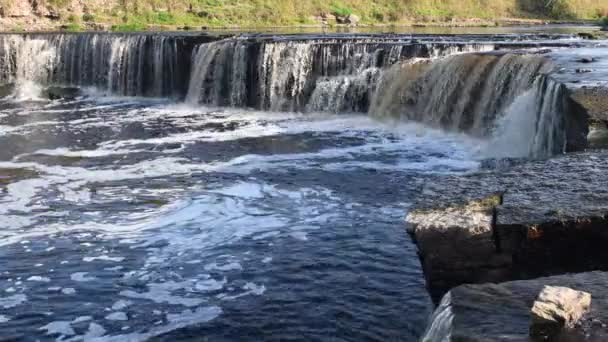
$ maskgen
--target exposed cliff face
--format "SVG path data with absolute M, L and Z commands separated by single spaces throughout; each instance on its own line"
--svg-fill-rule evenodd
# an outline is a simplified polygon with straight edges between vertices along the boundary
M 427 184 L 416 210 L 408 214 L 408 222 L 418 244 L 429 288 L 436 299 L 452 287 L 465 283 L 497 282 L 570 272 L 580 272 L 600 269 L 608 271 L 605 228 L 608 224 L 608 190 L 605 180 L 608 169 L 605 162 L 608 158 L 608 154 L 604 152 L 592 152 L 562 156 L 553 160 L 542 161 L 460 177 L 446 177 Z

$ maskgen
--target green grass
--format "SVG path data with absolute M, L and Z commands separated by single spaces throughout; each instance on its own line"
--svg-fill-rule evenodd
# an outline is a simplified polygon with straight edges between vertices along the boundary
M 111 31 L 118 32 L 128 32 L 145 31 L 147 28 L 147 24 L 141 23 L 126 23 L 124 24 L 120 24 L 112 25 L 110 29 Z
M 347 17 L 352 14 L 353 14 L 353 10 L 349 7 L 339 4 L 332 4 L 330 8 L 331 9 L 331 13 L 339 17 Z
M 76 17 L 68 9 L 73 0 L 39 0 L 62 13 L 63 22 L 78 24 L 85 22 L 107 23 L 113 26 L 113 30 L 124 31 L 144 30 L 151 26 L 183 27 L 188 26 L 196 28 L 204 27 L 226 27 L 234 25 L 252 27 L 319 24 L 314 18 L 326 14 L 333 14 L 339 16 L 354 14 L 360 17 L 363 24 L 404 24 L 420 22 L 442 22 L 477 18 L 493 23 L 503 18 L 538 19 L 547 20 L 596 20 L 608 15 L 608 0 L 553 0 L 547 5 L 547 0 L 357 0 L 160 0 L 107 0 L 105 5 L 87 8 L 91 13 Z M 8 8 L 17 1 L 28 0 L 0 0 L 0 6 Z
M 70 23 L 61 28 L 65 31 L 72 32 L 78 32 L 83 30 L 82 26 L 80 24 L 76 23 Z

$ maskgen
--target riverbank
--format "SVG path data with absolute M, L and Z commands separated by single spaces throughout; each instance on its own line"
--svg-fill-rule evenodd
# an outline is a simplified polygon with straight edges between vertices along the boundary
M 391 0 L 383 0 L 372 3 L 355 0 L 326 2 L 282 0 L 268 3 L 250 1 L 187 2 L 178 0 L 165 4 L 144 0 L 135 1 L 124 4 L 116 0 L 103 1 L 95 0 L 84 1 L 68 0 L 60 1 L 0 0 L 0 30 L 7 32 L 68 30 L 66 31 L 135 31 L 231 29 L 238 30 L 256 30 L 272 28 L 324 28 L 357 27 L 370 28 L 431 26 L 436 27 L 475 27 L 521 25 L 543 25 L 549 23 L 599 24 L 600 18 L 608 15 L 608 6 L 599 0 L 565 0 L 555 1 L 546 6 L 539 6 L 537 2 L 524 0 L 506 0 L 482 2 L 469 0 L 458 1 L 446 0 L 432 2 L 424 0 L 400 2 Z

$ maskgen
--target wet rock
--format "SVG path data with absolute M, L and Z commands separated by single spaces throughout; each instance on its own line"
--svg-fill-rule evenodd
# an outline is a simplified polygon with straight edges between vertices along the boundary
M 497 253 L 492 229 L 493 213 L 492 207 L 500 203 L 500 196 L 496 195 L 463 205 L 437 209 L 414 211 L 408 215 L 407 220 L 410 230 L 416 241 L 427 281 L 431 294 L 439 296 L 455 283 L 470 282 L 485 282 L 503 279 L 501 271 L 510 269 L 511 263 L 510 257 Z M 492 269 L 492 272 L 477 272 L 481 269 Z
M 589 293 L 593 298 L 593 304 L 580 322 L 570 329 L 564 331 L 553 341 L 590 341 L 595 342 L 608 341 L 608 331 L 603 323 L 608 321 L 608 290 L 605 285 L 608 281 L 608 272 L 589 272 L 529 280 L 515 281 L 498 284 L 464 285 L 452 289 L 442 301 L 443 307 L 437 307 L 437 311 L 449 312 L 451 318 L 447 320 L 436 312 L 428 327 L 435 326 L 435 331 L 449 331 L 450 339 L 446 340 L 423 337 L 428 341 L 457 341 L 461 342 L 498 341 L 530 341 L 530 323 L 531 317 L 530 310 L 538 296 L 545 286 L 553 286 L 566 287 Z M 433 333 L 429 328 L 427 334 Z
M 589 73 L 593 71 L 592 69 L 580 68 L 578 68 L 574 71 L 577 73 Z
M 11 83 L 7 84 L 1 84 L 0 87 L 0 98 L 3 98 L 9 96 L 13 94 L 15 89 L 15 85 L 14 83 Z
M 42 96 L 51 100 L 63 99 L 68 100 L 72 100 L 80 95 L 80 89 L 76 87 L 47 87 L 43 92 Z
M 604 180 L 608 171 L 608 151 L 575 153 L 550 160 L 539 161 L 462 176 L 446 176 L 427 182 L 421 195 L 406 219 L 417 243 L 423 268 L 432 297 L 437 300 L 450 288 L 467 283 L 499 282 L 555 274 L 596 270 L 608 270 L 608 252 L 605 247 L 608 241 L 605 229 L 608 224 L 608 183 Z
M 578 62 L 583 63 L 592 63 L 596 61 L 597 60 L 593 57 L 589 56 L 585 56 L 578 59 Z
M 530 335 L 535 338 L 548 340 L 554 339 L 561 334 L 563 330 L 575 328 L 575 326 L 589 309 L 591 305 L 591 295 L 586 292 L 578 291 L 565 287 L 549 286 L 545 286 L 534 303 L 531 312 L 531 316 Z
M 578 35 L 579 37 L 584 39 L 595 40 L 602 39 L 603 34 L 599 34 L 594 32 L 582 32 L 578 33 Z

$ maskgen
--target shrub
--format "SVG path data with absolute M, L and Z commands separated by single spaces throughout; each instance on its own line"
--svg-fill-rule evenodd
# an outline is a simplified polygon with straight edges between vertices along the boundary
M 378 22 L 384 22 L 385 20 L 385 18 L 384 13 L 376 9 L 373 9 L 371 15 L 374 20 Z
M 555 19 L 575 19 L 576 16 L 569 2 L 565 0 L 556 0 L 551 3 L 549 10 L 550 16 Z
M 608 16 L 605 17 L 600 20 L 600 25 L 605 28 L 608 28 Z
M 94 22 L 95 20 L 95 16 L 89 13 L 85 13 L 84 15 L 83 13 L 82 20 L 85 22 Z
M 175 20 L 172 14 L 167 12 L 158 12 L 157 15 L 156 21 L 161 24 L 172 24 L 176 21 Z
M 331 6 L 331 10 L 332 14 L 338 17 L 347 17 L 353 13 L 353 10 L 350 8 L 345 6 L 335 5 L 335 4 Z

